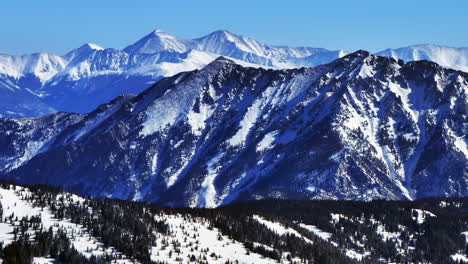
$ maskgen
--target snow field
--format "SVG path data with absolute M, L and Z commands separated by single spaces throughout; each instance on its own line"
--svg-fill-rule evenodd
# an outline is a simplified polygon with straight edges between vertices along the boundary
M 196 258 L 201 258 L 206 257 L 207 263 L 224 263 L 229 260 L 232 261 L 239 261 L 239 263 L 249 263 L 260 264 L 277 262 L 274 260 L 265 258 L 258 254 L 252 252 L 248 253 L 243 244 L 229 238 L 221 234 L 216 228 L 210 227 L 210 223 L 203 219 L 195 219 L 185 218 L 180 215 L 162 215 L 155 216 L 155 220 L 163 220 L 170 225 L 170 235 L 168 236 L 157 234 L 157 247 L 153 247 L 150 258 L 154 261 L 165 261 L 169 263 L 185 263 L 190 261 L 190 257 L 194 254 Z
M 81 225 L 72 223 L 68 220 L 59 220 L 53 216 L 48 207 L 42 208 L 34 207 L 33 205 L 22 198 L 32 194 L 27 188 L 11 186 L 9 190 L 0 188 L 0 200 L 3 210 L 3 218 L 0 224 L 0 241 L 3 241 L 4 245 L 8 245 L 14 241 L 13 229 L 19 222 L 14 221 L 12 225 L 7 219 L 13 214 L 19 220 L 24 217 L 40 216 L 44 229 L 47 230 L 51 227 L 55 232 L 60 229 L 67 232 L 67 235 L 75 249 L 86 257 L 97 256 L 101 256 L 105 254 L 110 254 L 121 255 L 123 259 L 117 260 L 117 263 L 128 263 L 130 260 L 113 248 L 105 248 L 103 244 L 98 239 L 94 237 Z M 65 198 L 65 204 L 70 203 L 82 203 L 84 199 L 75 195 L 67 194 L 57 195 L 57 199 Z M 34 263 L 52 263 L 50 258 L 35 258 Z

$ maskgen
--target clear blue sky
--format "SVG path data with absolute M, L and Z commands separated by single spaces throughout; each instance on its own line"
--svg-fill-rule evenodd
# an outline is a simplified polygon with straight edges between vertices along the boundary
M 0 0 L 0 53 L 21 54 L 44 51 L 62 54 L 87 42 L 92 42 L 102 46 L 121 49 L 142 37 L 154 29 L 158 28 L 182 38 L 191 38 L 198 37 L 218 29 L 224 29 L 257 39 L 268 44 L 281 45 L 321 47 L 332 49 L 345 49 L 349 50 L 364 49 L 375 52 L 389 47 L 393 48 L 423 43 L 436 44 L 458 47 L 468 46 L 468 0 L 423 1 L 415 0 L 400 0 L 382 1 L 378 0 L 308 1 L 283 0 L 279 1 L 239 0 L 193 1 L 167 0 L 163 1 L 149 0 L 28 0 Z

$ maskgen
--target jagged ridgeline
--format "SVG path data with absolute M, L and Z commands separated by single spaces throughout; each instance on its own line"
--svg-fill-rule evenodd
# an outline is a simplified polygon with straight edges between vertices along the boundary
M 214 207 L 236 201 L 270 198 L 315 199 L 348 199 L 359 200 L 382 199 L 406 200 L 435 196 L 459 197 L 468 195 L 467 151 L 467 73 L 444 68 L 432 62 L 424 61 L 405 63 L 391 58 L 377 56 L 364 51 L 358 51 L 325 65 L 309 68 L 278 70 L 243 67 L 226 58 L 221 57 L 200 70 L 185 72 L 163 79 L 137 96 L 121 96 L 87 114 L 58 113 L 38 118 L 0 119 L 0 177 L 23 183 L 40 183 L 63 187 L 82 195 L 100 198 L 105 197 L 152 202 L 168 205 L 200 207 Z
M 214 209 L 169 208 L 137 202 L 105 199 L 101 200 L 85 199 L 58 189 L 42 185 L 25 187 L 2 183 L 0 187 L 1 216 L 0 227 L 0 257 L 4 263 L 213 263 L 457 263 L 467 259 L 468 225 L 468 198 L 429 198 L 410 202 L 384 201 L 361 202 L 357 201 L 322 201 L 268 200 L 234 204 Z

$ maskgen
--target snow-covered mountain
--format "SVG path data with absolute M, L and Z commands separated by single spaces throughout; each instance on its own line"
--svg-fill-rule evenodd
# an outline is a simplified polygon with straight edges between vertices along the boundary
M 467 115 L 468 73 L 444 68 L 432 62 L 422 61 L 405 63 L 391 58 L 377 56 L 364 51 L 358 51 L 328 64 L 312 68 L 280 70 L 244 67 L 222 56 L 200 70 L 185 72 L 163 79 L 137 96 L 122 96 L 88 114 L 60 113 L 38 118 L 0 119 L 0 177 L 26 183 L 44 183 L 63 187 L 84 195 L 149 201 L 181 206 L 213 207 L 234 201 L 267 198 L 328 199 L 412 199 L 430 196 L 468 196 L 468 176 L 466 170 L 468 159 L 467 138 Z
M 130 54 L 138 53 L 143 54 L 150 54 L 165 51 L 177 52 L 182 53 L 194 50 L 220 55 L 263 66 L 279 68 L 291 68 L 305 66 L 315 66 L 321 64 L 330 62 L 335 59 L 348 54 L 344 51 L 331 51 L 320 48 L 309 48 L 305 47 L 299 48 L 268 46 L 253 39 L 235 34 L 225 30 L 216 31 L 197 39 L 189 40 L 179 39 L 171 35 L 160 30 L 156 30 L 140 40 L 124 49 L 124 51 Z
M 405 61 L 409 61 L 426 60 L 435 62 L 442 66 L 459 70 L 466 72 L 468 72 L 468 47 L 456 48 L 433 45 L 416 45 L 412 46 L 395 49 L 387 49 L 376 54 L 378 55 L 391 57 L 397 59 L 401 59 Z
M 247 66 L 281 69 L 303 67 L 311 67 L 328 63 L 349 53 L 342 50 L 332 51 L 320 48 L 297 48 L 266 45 L 253 39 L 235 34 L 225 30 L 216 31 L 197 39 L 181 39 L 160 30 L 156 30 L 122 50 L 106 49 L 95 44 L 88 43 L 62 56 L 44 53 L 20 56 L 0 55 L 0 92 L 5 96 L 0 105 L 0 117 L 34 117 L 55 112 L 70 112 L 87 113 L 118 96 L 129 93 L 138 94 L 161 78 L 171 76 L 180 72 L 200 69 L 221 55 Z M 381 52 L 382 55 L 400 58 L 406 61 L 425 59 L 432 60 L 444 66 L 467 71 L 468 54 L 464 48 L 456 49 L 433 46 L 419 46 Z
M 185 42 L 187 41 L 180 40 L 176 37 L 161 30 L 157 29 L 135 43 L 125 48 L 124 51 L 131 54 L 136 53 L 151 54 L 164 51 L 177 52 L 181 53 L 185 52 L 189 50 Z

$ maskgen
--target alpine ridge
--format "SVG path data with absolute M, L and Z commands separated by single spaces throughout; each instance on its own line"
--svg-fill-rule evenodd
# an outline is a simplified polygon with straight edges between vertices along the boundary
M 178 73 L 202 68 L 221 55 L 227 57 L 244 66 L 283 69 L 302 67 L 312 67 L 328 63 L 349 53 L 343 50 L 329 50 L 321 48 L 272 46 L 225 30 L 219 30 L 195 39 L 182 39 L 158 29 L 122 50 L 101 47 L 95 44 L 88 43 L 61 56 L 47 53 L 41 53 L 18 56 L 0 54 L 0 91 L 5 99 L 0 106 L 0 117 L 36 117 L 55 112 L 69 112 L 86 113 L 122 94 L 138 94 L 162 78 L 171 76 Z M 403 60 L 407 62 L 420 59 L 431 60 L 445 67 L 468 71 L 468 62 L 466 48 L 452 48 L 429 45 L 420 45 L 400 49 L 383 51 L 377 54 Z
M 468 73 L 444 68 L 430 61 L 405 62 L 359 50 L 325 65 L 309 68 L 276 70 L 241 66 L 231 59 L 220 57 L 201 69 L 177 74 L 161 80 L 137 96 L 123 95 L 87 114 L 57 113 L 39 118 L 0 118 L 0 177 L 23 183 L 43 183 L 58 186 L 91 197 L 108 197 L 153 202 L 174 206 L 213 207 L 236 201 L 270 198 L 309 199 L 349 199 L 360 200 L 383 199 L 413 199 L 431 196 L 468 196 L 468 177 L 466 167 L 468 156 L 466 136 Z

